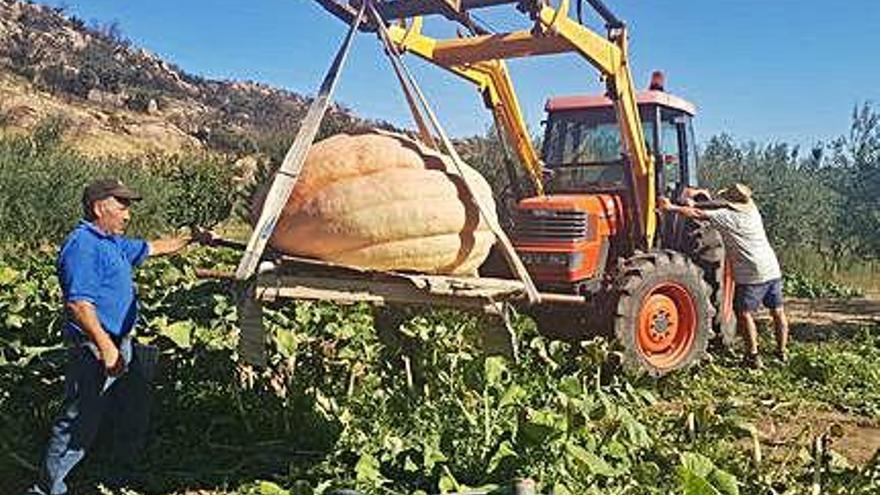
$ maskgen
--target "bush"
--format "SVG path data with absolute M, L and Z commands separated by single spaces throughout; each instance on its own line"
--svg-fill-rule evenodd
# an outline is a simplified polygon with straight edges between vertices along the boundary
M 785 273 L 784 280 L 784 291 L 788 296 L 812 299 L 826 298 L 847 299 L 864 295 L 860 289 L 842 284 L 837 283 L 833 281 L 820 279 L 798 272 Z
M 96 178 L 115 177 L 132 186 L 144 196 L 144 201 L 135 204 L 129 234 L 149 236 L 178 227 L 191 225 L 212 226 L 227 218 L 232 208 L 235 195 L 235 171 L 223 158 L 206 154 L 196 154 L 125 159 L 107 158 L 100 160 L 84 157 L 60 143 L 66 125 L 61 118 L 45 120 L 30 136 L 0 138 L 0 245 L 38 246 L 59 243 L 82 215 L 81 196 L 84 186 Z
M 790 366 L 770 365 L 761 375 L 737 368 L 730 356 L 656 381 L 616 373 L 612 345 L 598 338 L 577 348 L 538 336 L 528 318 L 514 319 L 522 344 L 519 364 L 486 355 L 480 348 L 481 320 L 470 315 L 446 310 L 407 314 L 400 329 L 377 330 L 368 307 L 308 302 L 266 304 L 264 323 L 269 336 L 269 367 L 257 370 L 236 364 L 236 306 L 224 282 L 195 280 L 193 267 L 232 268 L 240 253 L 196 247 L 177 257 L 151 259 L 136 273 L 143 319 L 141 336 L 160 348 L 161 372 L 156 376 L 157 423 L 142 464 L 151 484 L 144 493 L 182 493 L 193 488 L 245 485 L 222 493 L 257 493 L 251 480 L 272 479 L 278 484 L 256 483 L 264 493 L 320 493 L 319 488 L 351 486 L 367 494 L 488 491 L 516 477 L 537 476 L 543 493 L 571 494 L 626 493 L 771 493 L 780 486 L 800 486 L 817 461 L 801 449 L 822 433 L 805 430 L 780 442 L 773 441 L 762 464 L 755 465 L 748 450 L 756 423 L 799 411 L 824 411 L 833 406 L 867 419 L 878 416 L 880 377 L 876 365 L 880 342 L 870 330 L 819 344 L 794 341 Z M 4 256 L 0 250 L 0 434 L 0 448 L 20 457 L 0 456 L 0 493 L 21 493 L 32 474 L 23 466 L 39 462 L 46 432 L 62 394 L 63 351 L 59 348 L 59 290 L 50 253 Z M 874 494 L 877 460 L 864 468 L 828 469 L 821 493 Z M 100 473 L 100 461 L 81 466 L 88 481 Z
M 198 131 L 194 136 L 212 149 L 222 152 L 240 155 L 256 153 L 257 149 L 253 138 L 243 131 L 231 128 L 221 125 L 214 127 L 206 127 Z
M 203 154 L 199 155 L 178 155 L 158 158 L 158 164 L 154 159 L 149 168 L 156 168 L 160 179 L 171 187 L 165 191 L 164 215 L 166 223 L 173 227 L 195 226 L 212 227 L 227 219 L 231 213 L 236 196 L 235 186 L 236 170 L 225 160 L 214 155 Z

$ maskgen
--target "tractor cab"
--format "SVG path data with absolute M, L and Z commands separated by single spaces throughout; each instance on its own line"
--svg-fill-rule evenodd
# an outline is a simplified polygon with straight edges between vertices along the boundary
M 543 150 L 543 158 L 546 169 L 546 189 L 549 194 L 623 193 L 628 189 L 623 146 L 614 105 L 606 96 L 567 96 L 551 98 L 546 105 L 547 116 Z M 695 111 L 694 105 L 680 98 L 660 90 L 647 90 L 636 95 L 647 145 L 654 157 L 658 193 L 676 197 L 685 186 L 697 186 L 697 163 L 692 122 Z
M 609 263 L 632 249 L 626 233 L 632 207 L 627 205 L 632 193 L 616 110 L 611 100 L 604 96 L 584 95 L 552 97 L 546 104 L 547 116 L 543 148 L 545 194 L 520 200 L 514 218 L 513 243 L 531 274 L 541 288 L 586 295 L 599 289 Z M 636 95 L 647 147 L 655 160 L 656 194 L 676 197 L 687 187 L 697 186 L 697 162 L 692 121 L 695 111 L 694 105 L 662 90 L 662 81 L 656 85 L 652 80 L 652 88 Z

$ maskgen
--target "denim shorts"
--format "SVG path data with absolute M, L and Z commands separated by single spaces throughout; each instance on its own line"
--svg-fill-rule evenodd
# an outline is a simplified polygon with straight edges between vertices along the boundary
M 781 278 L 758 284 L 736 284 L 734 296 L 734 310 L 752 312 L 757 310 L 762 303 L 767 309 L 775 309 L 783 306 L 782 283 Z

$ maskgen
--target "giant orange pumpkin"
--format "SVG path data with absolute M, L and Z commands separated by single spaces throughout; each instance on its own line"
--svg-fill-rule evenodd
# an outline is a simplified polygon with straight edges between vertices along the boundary
M 312 257 L 340 264 L 378 270 L 406 270 L 437 274 L 475 274 L 478 266 L 484 261 L 495 239 L 450 159 L 402 135 L 379 132 L 357 135 L 339 134 L 314 144 L 309 152 L 300 177 L 276 225 L 270 243 L 275 249 L 293 255 Z M 496 214 L 490 186 L 478 172 L 466 165 L 463 171 L 479 200 L 492 216 Z

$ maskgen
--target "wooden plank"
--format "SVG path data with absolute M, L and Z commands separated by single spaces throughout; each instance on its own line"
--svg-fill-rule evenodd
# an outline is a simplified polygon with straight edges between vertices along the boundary
M 525 289 L 520 282 L 495 279 L 465 279 L 452 277 L 397 274 L 378 279 L 370 278 L 355 278 L 325 277 L 314 275 L 295 275 L 268 273 L 259 275 L 256 296 L 261 300 L 290 299 L 323 300 L 344 303 L 365 302 L 379 304 L 405 304 L 439 306 L 482 310 L 498 301 L 523 299 Z
M 369 269 L 361 267 L 337 264 L 332 262 L 310 258 L 291 256 L 285 256 L 265 270 L 266 276 L 278 275 L 311 276 L 323 278 L 335 278 L 340 280 L 359 279 L 368 279 L 374 281 L 405 281 L 418 287 L 439 287 L 444 286 L 456 288 L 488 290 L 498 292 L 521 293 L 525 290 L 522 282 L 518 280 L 497 278 L 431 274 Z M 210 270 L 197 270 L 211 273 Z
M 297 181 L 309 149 L 317 134 L 344 65 L 351 48 L 354 37 L 363 19 L 365 6 L 362 6 L 358 14 L 352 22 L 350 29 L 322 83 L 318 93 L 301 125 L 296 137 L 274 178 L 257 223 L 236 271 L 236 278 L 243 280 L 249 278 L 255 271 L 282 210 Z
M 256 295 L 260 300 L 271 301 L 282 299 L 328 301 L 343 304 L 367 303 L 383 305 L 392 304 L 456 308 L 474 310 L 484 310 L 492 304 L 488 298 L 467 298 L 459 296 L 441 295 L 433 295 L 404 287 L 387 284 L 381 287 L 377 286 L 371 290 L 360 290 L 349 288 L 336 288 L 320 287 L 306 280 L 302 285 L 289 281 L 284 285 L 261 285 L 257 287 Z

